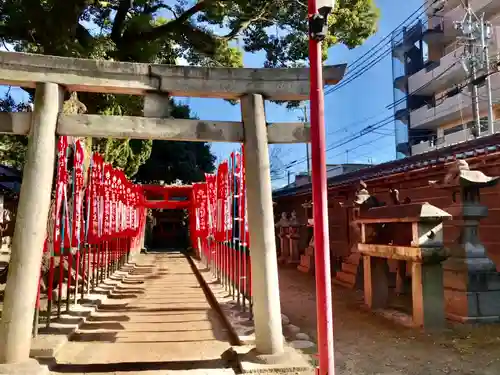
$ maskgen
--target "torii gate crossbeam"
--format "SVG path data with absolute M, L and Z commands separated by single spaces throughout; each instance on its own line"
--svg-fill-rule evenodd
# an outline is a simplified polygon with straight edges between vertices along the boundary
M 8 114 L 6 123 L 0 126 L 1 133 L 30 135 L 17 216 L 0 330 L 0 365 L 28 362 L 31 342 L 31 329 L 45 232 L 50 204 L 56 135 L 128 137 L 213 142 L 243 142 L 248 153 L 246 160 L 248 212 L 249 226 L 252 237 L 252 257 L 256 350 L 263 354 L 282 354 L 283 345 L 276 252 L 275 247 L 268 144 L 272 142 L 292 143 L 309 141 L 309 130 L 304 124 L 267 126 L 264 109 L 264 99 L 281 100 L 307 100 L 309 96 L 309 69 L 257 69 L 203 68 L 89 60 L 19 53 L 0 52 L 0 84 L 36 88 L 34 114 Z M 64 90 L 139 95 L 144 96 L 144 117 L 125 117 L 61 114 Z M 243 122 L 235 123 L 194 120 L 170 120 L 168 110 L 170 96 L 208 97 L 240 100 Z M 344 76 L 345 65 L 324 67 L 324 84 L 335 84 Z

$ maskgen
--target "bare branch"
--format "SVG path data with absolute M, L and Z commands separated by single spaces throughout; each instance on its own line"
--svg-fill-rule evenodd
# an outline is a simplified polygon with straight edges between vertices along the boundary
M 269 161 L 270 159 L 270 174 L 272 179 L 278 179 L 282 177 L 282 173 L 284 170 L 284 165 L 281 159 L 281 152 L 282 150 L 280 146 L 270 146 Z

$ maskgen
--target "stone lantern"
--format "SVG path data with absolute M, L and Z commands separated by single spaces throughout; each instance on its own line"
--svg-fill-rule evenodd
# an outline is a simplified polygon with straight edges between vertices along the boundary
M 300 229 L 302 225 L 297 218 L 296 212 L 292 210 L 291 217 L 289 223 L 289 231 L 288 235 L 289 241 L 289 257 L 287 261 L 288 264 L 296 264 L 300 263 L 300 253 L 299 244 L 301 236 L 300 235 Z
M 470 170 L 466 161 L 460 160 L 455 163 L 445 177 L 442 183 L 434 183 L 435 187 L 451 190 L 454 203 L 458 193 L 460 195 L 459 211 L 453 216 L 463 221 L 460 234 L 450 249 L 450 257 L 443 263 L 446 310 L 448 318 L 463 322 L 471 322 L 498 321 L 500 317 L 500 275 L 496 270 L 495 264 L 487 255 L 485 247 L 480 241 L 478 234 L 479 221 L 487 216 L 488 208 L 480 203 L 480 191 L 485 188 L 495 186 L 499 177 L 490 177 L 479 171 Z
M 309 272 L 313 273 L 315 264 L 314 251 L 314 238 L 313 229 L 314 225 L 312 209 L 313 205 L 312 201 L 301 204 L 305 211 L 305 216 L 307 219 L 307 229 L 311 232 L 310 239 L 307 247 L 304 253 L 300 257 L 300 263 L 297 268 L 299 271 L 309 273 Z
M 280 263 L 285 262 L 289 255 L 289 240 L 288 236 L 289 228 L 289 221 L 287 217 L 288 216 L 286 212 L 282 212 L 280 219 L 275 225 L 278 231 L 278 235 L 280 246 L 281 251 L 280 256 L 278 260 Z

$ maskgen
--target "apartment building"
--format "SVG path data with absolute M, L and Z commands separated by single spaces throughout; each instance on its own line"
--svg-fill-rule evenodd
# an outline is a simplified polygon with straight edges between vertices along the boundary
M 396 140 L 396 151 L 399 158 L 419 154 L 490 134 L 487 118 L 488 110 L 487 92 L 484 82 L 478 85 L 478 97 L 481 125 L 478 130 L 473 120 L 473 109 L 472 96 L 469 88 L 466 84 L 470 74 L 467 68 L 466 47 L 464 40 L 459 38 L 460 34 L 454 24 L 463 20 L 466 15 L 465 0 L 427 0 L 426 10 L 427 22 L 420 21 L 413 25 L 398 31 L 393 37 L 392 48 L 394 88 L 394 109 Z M 496 62 L 500 53 L 500 0 L 470 0 L 469 4 L 476 15 L 491 23 L 491 37 L 488 41 L 489 55 L 492 62 Z M 495 122 L 493 132 L 500 132 L 500 72 L 490 75 Z M 480 56 L 482 50 L 479 46 L 474 48 L 474 55 Z M 478 72 L 478 76 L 486 72 L 486 68 L 481 68 Z

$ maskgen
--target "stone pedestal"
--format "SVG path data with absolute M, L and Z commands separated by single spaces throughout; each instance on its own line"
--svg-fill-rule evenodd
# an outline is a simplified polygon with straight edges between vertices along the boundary
M 446 315 L 449 319 L 462 322 L 495 322 L 500 321 L 500 276 L 492 260 L 488 258 L 485 247 L 480 241 L 478 235 L 479 220 L 488 216 L 488 208 L 480 204 L 480 189 L 497 185 L 498 177 L 489 177 L 478 171 L 471 171 L 466 161 L 459 161 L 454 164 L 445 178 L 441 188 L 453 189 L 453 201 L 459 192 L 461 197 L 460 203 L 457 207 L 460 211 L 454 216 L 463 220 L 460 236 L 450 250 L 450 257 L 443 263 L 445 307 Z
M 449 319 L 462 322 L 489 322 L 500 321 L 500 275 L 496 270 L 495 264 L 487 257 L 485 248 L 479 241 L 477 234 L 477 228 L 479 224 L 479 219 L 487 216 L 487 207 L 474 203 L 464 203 L 462 207 L 462 218 L 464 222 L 461 235 L 461 243 L 451 248 L 451 257 L 443 263 L 446 313 Z
M 471 253 L 476 252 L 477 256 L 478 244 L 474 245 L 469 243 L 466 245 L 468 257 L 461 256 L 457 253 L 462 249 L 453 249 L 453 256 L 443 263 L 444 273 L 444 282 L 445 306 L 446 314 L 449 319 L 461 322 L 496 322 L 500 321 L 500 275 L 496 270 L 495 264 L 491 260 L 485 256 L 477 257 L 472 257 Z M 479 244 L 479 249 L 483 246 Z
M 300 263 L 297 269 L 302 272 L 310 273 L 314 273 L 315 264 L 314 249 L 314 237 L 312 237 L 310 241 L 309 245 L 305 250 L 304 254 L 300 256 Z

